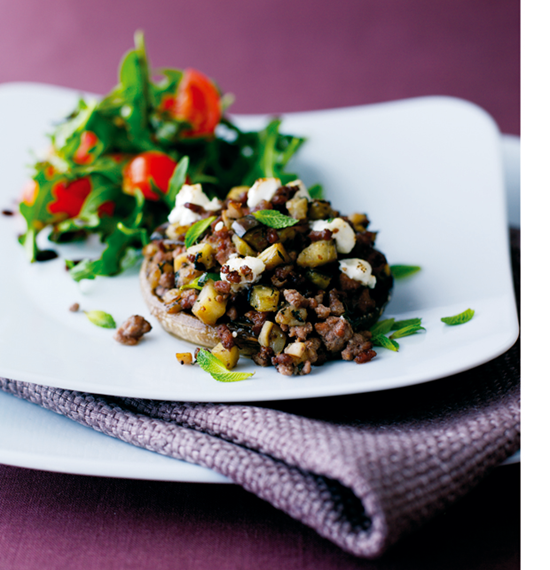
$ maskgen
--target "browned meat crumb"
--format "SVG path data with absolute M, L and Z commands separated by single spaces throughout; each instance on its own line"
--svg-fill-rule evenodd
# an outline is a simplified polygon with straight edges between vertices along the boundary
M 69 311 L 74 312 L 78 312 L 80 308 L 80 307 L 79 303 L 74 303 L 69 307 Z
M 342 317 L 334 317 L 330 316 L 325 322 L 315 323 L 315 329 L 322 339 L 322 340 L 328 351 L 333 352 L 341 352 L 344 348 L 346 344 L 353 336 L 353 330 L 349 322 Z
M 276 367 L 278 372 L 284 375 L 289 376 L 293 375 L 294 371 L 294 360 L 291 355 L 286 354 L 282 353 L 277 355 L 272 358 L 272 364 Z
M 139 342 L 143 335 L 150 331 L 152 328 L 149 322 L 139 315 L 133 315 L 126 320 L 117 330 L 114 336 L 115 340 L 125 345 L 131 346 L 135 345 Z
M 311 322 L 308 322 L 303 325 L 289 327 L 289 337 L 296 337 L 300 341 L 304 341 L 307 337 L 313 330 L 313 326 Z
M 180 302 L 182 309 L 186 310 L 190 310 L 193 306 L 198 296 L 197 290 L 193 289 L 187 289 L 182 292 Z
M 314 231 L 310 232 L 308 236 L 311 241 L 313 242 L 323 240 L 328 240 L 332 239 L 333 232 L 329 229 L 325 229 L 321 231 Z
M 348 342 L 345 348 L 342 352 L 342 359 L 348 361 L 360 358 L 360 363 L 366 362 L 371 359 L 376 353 L 370 349 L 372 349 L 372 343 L 364 338 L 361 334 L 355 333 L 351 339 Z M 370 357 L 370 353 L 374 353 L 374 355 Z
M 329 292 L 330 304 L 330 310 L 332 315 L 339 316 L 345 313 L 345 309 L 343 304 L 339 298 L 338 293 L 334 288 Z
M 305 361 L 302 365 L 298 365 L 297 368 L 298 375 L 306 375 L 310 373 L 311 371 L 311 364 L 309 361 Z
M 221 324 L 216 327 L 216 332 L 219 338 L 221 343 L 225 349 L 230 350 L 235 344 L 234 338 L 231 331 L 229 329 L 225 324 Z
M 245 317 L 252 322 L 252 331 L 253 335 L 257 337 L 259 335 L 265 321 L 268 320 L 269 313 L 256 311 L 257 310 L 252 310 L 245 313 Z
M 317 316 L 320 320 L 325 320 L 329 317 L 331 313 L 331 309 L 322 304 L 318 304 L 314 309 L 315 312 Z
M 302 295 L 294 289 L 287 289 L 282 292 L 286 301 L 291 305 L 297 308 L 306 307 L 309 305 L 308 300 Z
M 322 355 L 321 348 L 321 339 L 314 337 L 305 341 L 306 349 L 306 360 L 314 364 L 319 360 L 321 353 Z
M 214 288 L 219 292 L 225 294 L 229 294 L 231 290 L 231 285 L 228 281 L 220 280 L 215 282 L 214 283 Z
M 361 284 L 357 281 L 348 277 L 345 273 L 340 273 L 339 277 L 340 289 L 343 291 L 354 291 L 360 288 Z
M 269 347 L 261 347 L 259 352 L 252 356 L 253 361 L 257 364 L 263 367 L 266 367 L 271 365 L 272 358 L 274 355 L 273 349 Z

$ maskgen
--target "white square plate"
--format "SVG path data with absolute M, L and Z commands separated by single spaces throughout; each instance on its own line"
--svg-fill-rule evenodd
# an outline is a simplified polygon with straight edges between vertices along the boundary
M 80 258 L 99 253 L 93 245 L 58 248 L 62 257 L 45 263 L 28 264 L 16 237 L 22 226 L 19 217 L 0 218 L 2 280 L 0 284 L 0 376 L 73 390 L 104 394 L 187 401 L 259 401 L 337 395 L 388 389 L 432 380 L 465 370 L 490 360 L 508 349 L 518 337 L 518 326 L 509 260 L 501 139 L 495 123 L 484 111 L 465 101 L 442 97 L 430 97 L 361 107 L 290 114 L 283 118 L 283 130 L 309 138 L 292 167 L 308 185 L 320 181 L 333 205 L 343 213 L 367 212 L 373 231 L 379 230 L 377 245 L 391 263 L 421 265 L 422 271 L 413 277 L 397 283 L 385 316 L 399 319 L 421 317 L 427 332 L 402 339 L 399 354 L 380 349 L 375 360 L 363 365 L 339 361 L 314 369 L 309 376 L 287 378 L 242 359 L 238 370 L 255 371 L 253 378 L 239 383 L 218 383 L 197 367 L 181 367 L 174 354 L 195 348 L 171 336 L 152 320 L 153 330 L 138 347 L 124 347 L 113 340 L 111 331 L 92 326 L 82 313 L 70 313 L 67 308 L 76 301 L 86 310 L 99 309 L 111 313 L 119 324 L 132 314 L 149 315 L 140 296 L 136 269 L 121 276 L 76 284 L 65 273 L 63 257 Z M 43 149 L 51 124 L 71 111 L 78 94 L 72 90 L 33 84 L 0 85 L 0 164 L 3 180 L 0 192 L 1 208 L 14 208 L 27 174 L 25 165 L 31 162 L 29 151 Z M 469 308 L 476 310 L 474 319 L 463 326 L 449 327 L 439 320 Z M 265 125 L 265 117 L 236 117 L 244 127 Z

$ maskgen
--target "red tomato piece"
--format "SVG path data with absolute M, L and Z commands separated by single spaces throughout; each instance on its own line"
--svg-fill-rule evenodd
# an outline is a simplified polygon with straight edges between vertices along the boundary
M 209 134 L 213 133 L 222 116 L 221 99 L 217 88 L 209 78 L 194 69 L 187 69 L 178 87 L 175 99 L 169 107 L 170 111 L 176 119 L 188 121 L 192 126 L 192 130 L 182 133 L 187 136 L 193 136 Z
M 109 217 L 113 216 L 115 208 L 115 202 L 113 201 L 106 201 L 98 207 L 98 213 L 99 217 L 101 217 L 105 216 Z
M 134 195 L 137 189 L 141 190 L 145 198 L 156 202 L 159 198 L 150 185 L 152 180 L 155 186 L 163 193 L 167 192 L 170 179 L 177 165 L 175 161 L 166 154 L 156 151 L 148 151 L 139 154 L 131 160 L 125 167 L 123 173 L 123 183 L 122 188 L 125 193 Z
M 58 213 L 65 214 L 70 218 L 77 217 L 81 210 L 86 198 L 90 193 L 92 189 L 91 183 L 89 178 L 82 178 L 68 183 L 65 181 L 59 182 L 54 185 L 52 189 L 52 193 L 57 199 L 47 206 L 51 213 Z
M 75 153 L 73 159 L 75 163 L 84 165 L 85 164 L 89 164 L 93 159 L 93 155 L 90 154 L 90 152 L 96 145 L 98 141 L 97 135 L 91 131 L 84 131 L 81 135 L 80 144 Z

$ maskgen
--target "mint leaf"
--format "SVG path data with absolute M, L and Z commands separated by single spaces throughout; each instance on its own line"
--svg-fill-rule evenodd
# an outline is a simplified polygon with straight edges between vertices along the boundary
M 420 271 L 422 267 L 418 266 L 406 265 L 397 264 L 390 266 L 391 273 L 395 279 L 401 279 L 412 275 Z
M 397 352 L 399 349 L 399 345 L 396 341 L 389 338 L 382 334 L 377 335 L 372 337 L 371 341 L 374 346 L 380 346 L 387 349 Z
M 407 336 L 413 335 L 421 330 L 425 330 L 425 328 L 419 325 L 414 324 L 406 326 L 399 329 L 392 333 L 389 338 L 393 340 L 394 339 L 401 338 Z
M 373 337 L 379 335 L 384 335 L 390 332 L 396 320 L 392 318 L 390 319 L 386 319 L 378 322 L 370 328 L 370 332 L 372 333 Z
M 210 374 L 216 380 L 222 382 L 233 382 L 245 380 L 255 373 L 244 373 L 232 372 L 227 369 L 220 360 L 208 351 L 204 349 L 200 349 L 196 361 L 202 369 Z
M 194 223 L 187 232 L 185 236 L 185 244 L 186 248 L 191 247 L 197 240 L 206 230 L 212 223 L 216 218 L 216 216 L 212 216 L 202 220 L 200 220 Z
M 412 325 L 421 326 L 421 318 L 410 318 L 412 319 L 408 319 L 394 322 L 391 329 L 395 331 Z
M 94 325 L 105 328 L 116 328 L 116 324 L 112 316 L 106 312 L 97 310 L 91 311 L 84 311 L 87 317 Z
M 280 229 L 293 226 L 300 221 L 289 216 L 285 216 L 276 210 L 261 210 L 253 213 L 254 217 L 263 224 L 271 228 Z
M 450 317 L 445 317 L 441 318 L 441 321 L 448 325 L 454 326 L 459 325 L 465 323 L 469 321 L 473 318 L 475 311 L 471 309 L 467 309 L 461 313 Z

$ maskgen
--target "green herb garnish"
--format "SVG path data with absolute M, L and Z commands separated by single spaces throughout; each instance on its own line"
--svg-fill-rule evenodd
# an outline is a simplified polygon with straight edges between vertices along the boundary
M 222 382 L 232 382 L 241 381 L 250 377 L 255 373 L 232 372 L 227 369 L 220 360 L 208 351 L 200 348 L 196 361 L 203 370 L 207 372 L 216 380 Z
M 469 321 L 473 318 L 475 311 L 471 309 L 467 309 L 461 313 L 450 317 L 445 317 L 441 318 L 441 321 L 448 325 L 454 326 L 459 325 L 465 323 Z
M 99 327 L 112 329 L 117 327 L 115 321 L 111 315 L 103 311 L 97 310 L 91 311 L 83 311 L 86 315 L 90 322 Z
M 191 247 L 213 222 L 216 218 L 216 216 L 212 216 L 210 217 L 196 222 L 190 227 L 185 236 L 185 244 L 186 248 Z
M 401 279 L 412 275 L 420 271 L 422 267 L 418 266 L 406 265 L 397 264 L 390 266 L 390 269 L 392 274 L 395 279 Z
M 397 352 L 399 349 L 399 344 L 395 340 L 391 339 L 386 336 L 382 334 L 378 334 L 372 337 L 371 341 L 374 346 L 380 346 L 387 349 Z
M 397 330 L 414 325 L 419 326 L 421 326 L 421 318 L 410 318 L 412 319 L 408 319 L 394 322 L 391 328 L 391 330 Z
M 384 335 L 390 332 L 395 323 L 395 319 L 391 318 L 392 319 L 386 319 L 378 322 L 370 328 L 370 332 L 372 333 L 373 337 L 377 335 Z
M 259 210 L 261 211 L 254 212 L 253 215 L 256 219 L 266 226 L 276 229 L 280 229 L 289 227 L 293 226 L 299 222 L 299 220 L 283 214 L 276 210 Z
M 390 339 L 395 339 L 416 334 L 418 332 L 421 330 L 425 330 L 425 328 L 421 326 L 416 324 L 412 324 L 398 329 L 389 336 Z

